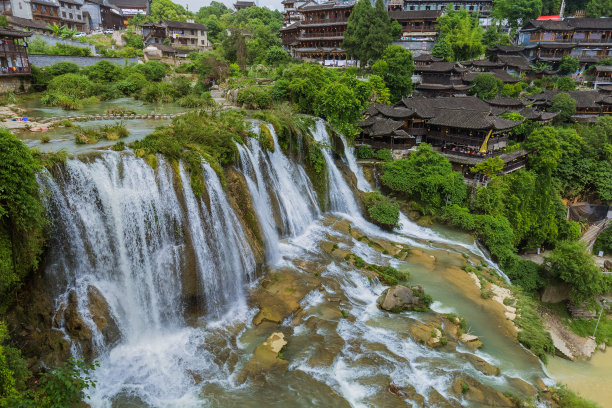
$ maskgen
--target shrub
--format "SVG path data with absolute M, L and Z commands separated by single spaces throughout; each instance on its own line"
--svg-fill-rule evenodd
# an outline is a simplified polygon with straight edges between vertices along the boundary
M 171 83 L 179 95 L 187 95 L 191 93 L 192 89 L 192 82 L 187 78 L 181 76 L 177 76 L 177 77 L 172 78 Z
M 46 72 L 53 76 L 57 76 L 69 73 L 79 73 L 79 66 L 75 63 L 67 61 L 62 61 L 45 68 Z
M 384 228 L 392 229 L 398 225 L 399 219 L 399 205 L 388 198 L 377 192 L 364 193 L 364 204 L 367 210 L 367 214 L 369 219 L 376 224 Z
M 547 354 L 554 354 L 555 348 L 550 333 L 544 329 L 542 318 L 536 309 L 536 301 L 524 295 L 517 293 L 517 315 L 515 322 L 519 328 L 518 338 L 519 342 L 536 354 L 545 364 L 547 361 Z
M 161 102 L 168 103 L 173 101 L 175 96 L 177 95 L 175 90 L 172 85 L 166 82 L 150 82 L 143 88 L 141 90 L 138 96 L 138 98 L 151 103 L 159 103 Z
M 243 88 L 238 91 L 237 100 L 238 103 L 244 105 L 248 109 L 269 109 L 272 105 L 272 99 L 268 89 L 254 86 Z
M 127 78 L 123 80 L 119 81 L 114 85 L 117 90 L 125 95 L 132 95 L 141 90 L 147 84 L 147 80 L 143 74 L 139 72 L 132 72 Z
M 381 160 L 385 162 L 389 162 L 393 161 L 391 150 L 387 149 L 378 149 L 374 154 L 374 158 Z
M 357 147 L 356 152 L 356 157 L 360 159 L 366 159 L 373 158 L 374 156 L 374 152 L 371 146 L 369 145 L 361 145 Z
M 0 168 L 0 231 L 0 298 L 4 304 L 8 299 L 8 292 L 18 286 L 25 277 L 37 267 L 45 239 L 45 232 L 46 221 L 44 208 L 41 201 L 36 175 L 40 167 L 36 162 L 27 146 L 6 129 L 0 129 L 0 160 L 3 164 Z
M 82 103 L 76 98 L 65 94 L 60 92 L 47 92 L 40 100 L 43 105 L 60 107 L 66 110 L 77 110 L 82 108 Z
M 602 232 L 601 232 L 593 246 L 593 252 L 597 254 L 601 251 L 608 255 L 612 254 L 612 227 L 609 227 Z
M 117 122 L 112 125 L 106 125 L 101 128 L 101 132 L 106 140 L 117 140 L 129 136 L 129 132 L 126 127 L 122 122 Z
M 213 101 L 211 96 L 209 92 L 204 92 L 199 96 L 191 94 L 185 96 L 177 100 L 177 104 L 182 107 L 187 107 L 192 108 L 208 106 L 212 105 Z
M 149 61 L 145 63 L 137 66 L 138 70 L 143 73 L 147 80 L 152 81 L 160 81 L 165 78 L 166 74 L 166 67 L 163 63 L 156 61 Z
M 48 84 L 48 91 L 61 93 L 68 96 L 79 99 L 91 96 L 93 93 L 93 86 L 90 80 L 85 76 L 73 73 L 69 73 L 54 77 Z
M 583 398 L 579 396 L 565 386 L 561 385 L 548 390 L 552 393 L 553 398 L 558 404 L 560 408 L 599 408 L 598 405 Z
M 109 82 L 113 82 L 122 77 L 123 71 L 121 67 L 106 60 L 102 60 L 93 65 L 86 68 L 84 70 L 87 76 L 92 80 L 96 81 Z

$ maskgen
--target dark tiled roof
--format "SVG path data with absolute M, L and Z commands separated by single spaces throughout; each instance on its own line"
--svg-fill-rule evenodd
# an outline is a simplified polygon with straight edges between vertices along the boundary
M 432 19 L 436 19 L 442 14 L 442 10 L 416 10 L 412 11 L 406 10 L 394 10 L 389 12 L 389 16 L 391 20 L 415 20 Z
M 530 20 L 528 24 L 523 29 L 540 29 L 554 31 L 571 31 L 574 29 L 565 21 L 543 20 Z
M 8 29 L 4 28 L 0 28 L 0 36 L 17 37 L 28 37 L 32 35 L 32 33 L 22 31 L 18 30 Z
M 452 162 L 461 164 L 474 165 L 483 161 L 489 157 L 482 157 L 476 156 L 472 157 L 463 155 L 458 155 L 448 151 L 441 152 Z M 521 149 L 508 153 L 497 156 L 497 157 L 501 158 L 504 163 L 507 163 L 519 158 L 527 155 L 527 151 Z
M 301 23 L 301 21 L 296 21 L 298 22 L 295 22 L 286 27 L 281 28 L 280 31 L 289 31 L 296 30 L 300 27 Z
M 521 100 L 517 98 L 503 97 L 498 97 L 496 98 L 491 100 L 487 100 L 486 102 L 494 106 L 513 106 L 515 107 L 524 106 L 524 104 Z
M 178 52 L 171 46 L 163 44 L 148 44 L 158 49 L 163 52 L 170 53 L 174 53 Z
M 505 64 L 499 62 L 495 62 L 487 60 L 472 60 L 470 61 L 462 62 L 463 65 L 485 68 L 492 68 L 501 67 Z
M 376 110 L 381 113 L 385 116 L 399 119 L 404 118 L 408 118 L 414 114 L 414 110 L 406 108 L 390 106 L 390 105 L 378 104 L 374 105 Z
M 497 46 L 487 49 L 492 52 L 497 51 L 505 53 L 517 53 L 523 50 L 525 48 L 521 46 L 505 45 L 495 45 Z
M 538 43 L 539 48 L 550 49 L 570 49 L 575 48 L 577 44 L 575 43 L 551 43 L 542 42 Z
M 255 6 L 255 2 L 251 1 L 239 1 L 241 0 L 235 2 L 234 5 L 236 7 L 250 7 Z
M 438 58 L 434 57 L 430 54 L 421 54 L 415 57 L 412 59 L 416 62 L 442 62 L 444 58 Z
M 317 11 L 322 10 L 343 9 L 351 9 L 354 5 L 353 3 L 345 4 L 337 4 L 333 2 L 327 2 L 329 3 L 306 5 L 299 8 L 300 11 Z
M 612 72 L 612 66 L 596 66 L 595 69 L 598 72 Z
M 19 27 L 29 28 L 47 31 L 53 31 L 47 27 L 48 23 L 44 21 L 40 20 L 32 20 L 19 17 L 11 16 L 6 16 L 10 24 Z
M 415 68 L 415 71 L 428 72 L 450 72 L 456 68 L 456 63 L 452 62 L 434 62 L 429 65 L 424 66 Z
M 524 70 L 530 70 L 530 64 L 528 59 L 522 55 L 498 55 L 498 59 L 503 63 L 509 67 L 518 68 Z
M 572 91 L 568 94 L 576 101 L 576 109 L 585 108 L 599 108 L 598 102 L 599 102 L 603 99 L 601 94 L 596 91 Z
M 391 119 L 376 117 L 373 123 L 364 129 L 369 135 L 374 136 L 381 136 L 390 135 L 394 132 L 398 130 L 405 124 L 401 121 L 396 121 Z
M 610 105 L 612 104 L 612 96 L 607 96 L 602 98 L 601 103 L 605 104 Z
M 131 8 L 138 9 L 147 8 L 148 2 L 148 0 L 109 0 L 109 4 L 110 3 L 120 8 Z
M 506 71 L 502 69 L 495 69 L 488 72 L 476 72 L 472 71 L 463 73 L 463 80 L 468 82 L 472 82 L 477 76 L 482 74 L 489 73 L 496 77 L 498 79 L 505 83 L 515 83 L 520 81 L 520 79 L 515 77 L 511 75 Z
M 570 26 L 572 26 L 578 29 L 612 29 L 612 17 L 605 17 L 603 18 L 571 18 L 566 20 Z
M 206 25 L 197 23 L 184 22 L 180 21 L 165 20 L 161 20 L 160 23 L 172 28 L 194 29 L 201 30 L 207 30 L 207 29 Z
M 612 92 L 612 84 L 608 85 L 598 85 L 598 90 L 600 90 L 606 92 Z
M 514 121 L 493 116 L 489 111 L 484 111 L 468 109 L 444 109 L 438 111 L 436 116 L 430 119 L 427 123 L 439 126 L 443 126 L 464 129 L 484 130 L 489 129 L 494 129 L 498 130 L 509 129 L 514 127 L 521 123 L 521 121 Z
M 423 84 L 418 84 L 415 89 L 430 90 L 448 90 L 465 91 L 471 89 L 474 85 L 462 85 L 450 84 L 452 85 L 444 84 L 432 84 L 427 83 Z

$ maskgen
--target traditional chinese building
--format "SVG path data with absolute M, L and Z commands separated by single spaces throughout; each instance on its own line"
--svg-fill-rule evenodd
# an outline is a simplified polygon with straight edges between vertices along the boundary
M 521 30 L 519 36 L 519 43 L 525 46 L 524 54 L 530 60 L 541 61 L 553 63 L 559 62 L 563 56 L 569 56 L 577 58 L 583 63 L 592 63 L 604 58 L 612 56 L 612 16 L 602 18 L 567 18 L 561 21 L 543 20 L 530 20 Z
M 599 88 L 603 85 L 612 85 L 612 66 L 595 66 L 593 72 L 594 70 L 594 82 L 595 90 Z
M 414 53 L 422 53 L 430 51 L 433 46 L 437 35 L 436 22 L 437 18 L 443 13 L 439 10 L 417 10 L 413 11 L 405 10 L 390 10 L 389 14 L 390 20 L 396 20 L 402 27 L 402 35 L 400 39 L 395 42 L 410 50 Z
M 51 25 L 55 24 L 62 25 L 62 23 L 59 10 L 60 6 L 59 1 L 55 0 L 30 0 L 31 7 L 33 19 L 47 22 Z
M 25 79 L 28 83 L 31 72 L 27 51 L 25 44 L 26 38 L 33 34 L 10 29 L 0 28 L 0 93 L 11 91 L 18 91 L 27 87 Z
M 571 119 L 578 122 L 592 122 L 596 121 L 598 116 L 612 113 L 612 100 L 606 92 L 600 92 L 595 90 L 591 91 L 571 91 L 567 92 L 576 103 L 576 113 Z M 536 107 L 540 110 L 547 110 L 552 104 L 552 100 L 555 95 L 559 93 L 558 91 L 545 91 L 541 93 L 527 96 L 529 105 Z
M 252 7 L 256 5 L 255 2 L 251 1 L 242 1 L 240 0 L 233 4 L 236 11 L 250 7 Z
M 162 20 L 158 23 L 146 23 L 142 25 L 142 31 L 143 41 L 145 45 L 153 44 L 157 45 L 169 42 L 171 47 L 176 48 L 186 48 L 196 50 L 204 50 L 210 47 L 207 36 L 207 28 L 204 24 L 166 20 Z M 167 48 L 165 51 L 170 52 Z
M 491 105 L 472 96 L 470 97 L 443 97 L 433 98 L 417 97 L 404 99 L 394 107 L 374 104 L 364 112 L 364 120 L 358 124 L 363 130 L 357 142 L 370 145 L 376 148 L 405 149 L 421 142 L 428 142 L 446 156 L 465 176 L 472 177 L 469 167 L 490 157 L 500 157 L 504 162 L 504 172 L 513 171 L 524 166 L 526 152 L 522 151 L 505 154 L 511 129 L 523 123 L 502 118 L 492 113 Z
M 306 4 L 298 9 L 302 19 L 280 30 L 283 44 L 290 52 L 293 57 L 313 61 L 317 61 L 329 66 L 341 66 L 354 65 L 355 61 L 348 60 L 346 52 L 341 47 L 348 20 L 353 8 L 353 3 L 338 4 L 331 2 L 322 4 Z

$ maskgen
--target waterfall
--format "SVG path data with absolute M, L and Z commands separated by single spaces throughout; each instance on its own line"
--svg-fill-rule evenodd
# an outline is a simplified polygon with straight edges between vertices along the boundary
M 332 157 L 332 153 L 330 147 L 322 147 L 322 152 L 327 165 L 329 180 L 329 196 L 331 211 L 345 214 L 356 217 L 360 217 L 361 211 L 355 199 L 352 191 L 343 177 L 340 171 L 336 165 Z M 315 141 L 330 145 L 330 137 L 323 121 L 317 120 L 313 136 Z
M 319 214 L 316 195 L 308 178 L 302 166 L 289 159 L 282 151 L 273 127 L 269 126 L 274 142 L 274 152 L 264 150 L 256 139 L 250 139 L 245 146 L 238 146 L 240 157 L 240 168 L 246 179 L 250 194 L 262 229 L 266 239 L 266 249 L 268 257 L 268 262 L 274 263 L 278 258 L 278 244 L 279 236 L 297 236 L 304 232 Z M 273 212 L 277 208 L 282 225 L 277 225 Z
M 355 174 L 357 181 L 357 188 L 362 191 L 369 192 L 373 191 L 369 183 L 365 178 L 362 168 L 358 164 L 354 153 L 355 149 L 354 147 L 349 147 L 347 140 L 343 136 L 342 139 L 344 146 L 344 154 L 348 165 L 351 171 Z

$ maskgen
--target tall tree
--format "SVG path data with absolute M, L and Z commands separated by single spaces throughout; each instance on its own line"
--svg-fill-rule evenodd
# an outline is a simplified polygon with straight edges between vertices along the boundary
M 391 23 L 383 0 L 378 0 L 373 8 L 369 0 L 360 0 L 356 4 L 349 18 L 343 41 L 342 46 L 350 56 L 360 61 L 363 67 L 370 62 L 380 58 L 383 51 L 393 40 Z
M 492 15 L 493 17 L 501 21 L 506 19 L 513 30 L 516 30 L 523 25 L 530 19 L 539 17 L 542 11 L 542 0 L 495 0 Z
M 450 44 L 447 40 L 443 38 L 439 38 L 434 45 L 432 49 L 432 55 L 437 58 L 442 58 L 447 61 L 451 61 L 454 59 L 453 50 Z
M 609 0 L 590 0 L 586 7 L 586 12 L 589 17 L 595 17 L 595 18 L 612 16 L 612 2 Z
M 484 52 L 485 48 L 482 42 L 483 38 L 483 31 L 479 24 L 478 18 L 469 14 L 464 8 L 456 11 L 452 10 L 438 18 L 439 38 L 448 41 L 453 51 L 453 56 L 456 61 L 462 61 L 477 58 Z
M 412 82 L 411 78 L 414 70 L 414 64 L 411 52 L 398 45 L 390 45 L 384 51 L 381 59 L 375 65 L 379 64 L 382 67 L 378 67 L 387 87 L 391 93 L 391 102 L 398 102 L 402 97 L 409 95 L 412 87 Z

